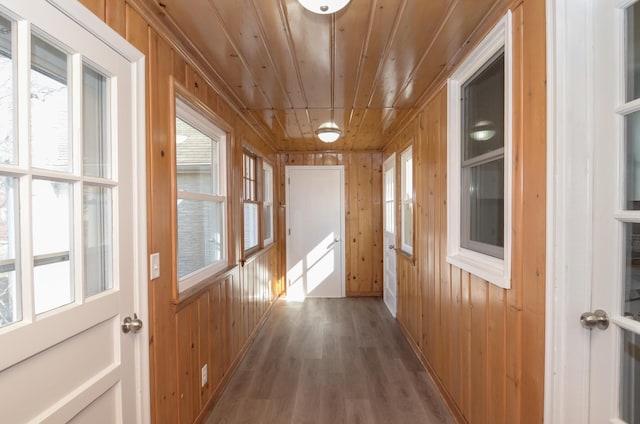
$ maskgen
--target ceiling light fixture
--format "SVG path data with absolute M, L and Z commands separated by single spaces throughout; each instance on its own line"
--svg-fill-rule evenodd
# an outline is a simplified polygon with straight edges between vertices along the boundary
M 342 132 L 337 125 L 333 122 L 325 122 L 319 126 L 315 133 L 321 141 L 327 143 L 331 143 L 336 141 L 342 134 Z
M 303 7 L 312 12 L 320 14 L 331 14 L 336 12 L 340 10 L 346 6 L 351 0 L 297 0 Z
M 476 123 L 473 127 L 469 135 L 474 140 L 483 142 L 492 139 L 496 134 L 495 124 L 491 121 L 484 120 Z

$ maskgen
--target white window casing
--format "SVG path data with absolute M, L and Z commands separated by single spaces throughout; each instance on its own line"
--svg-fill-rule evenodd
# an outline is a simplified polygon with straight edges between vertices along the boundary
M 180 189 L 177 182 L 177 206 L 184 201 L 193 203 L 197 202 L 218 208 L 220 225 L 218 238 L 214 237 L 206 241 L 218 245 L 219 257 L 204 266 L 193 270 L 181 276 L 178 269 L 178 291 L 182 292 L 198 284 L 208 277 L 223 270 L 228 266 L 227 249 L 227 209 L 226 186 L 226 133 L 202 113 L 190 106 L 180 97 L 176 97 L 176 118 L 183 121 L 205 136 L 210 137 L 215 146 L 212 152 L 211 164 L 197 165 L 184 165 L 185 170 L 196 172 L 204 167 L 210 167 L 212 174 L 211 188 L 210 193 L 194 190 Z M 181 255 L 189 256 L 187 251 L 181 253 L 179 245 L 176 249 L 178 266 L 180 262 Z M 176 168 L 176 180 L 179 178 L 180 171 Z M 182 142 L 176 134 L 176 145 Z M 179 235 L 179 221 L 176 226 Z M 178 222 L 178 212 L 176 212 L 176 219 Z M 178 166 L 176 157 L 176 167 Z
M 401 250 L 409 255 L 413 255 L 414 235 L 414 207 L 413 203 L 414 199 L 413 188 L 413 167 L 412 146 L 410 146 L 402 152 L 400 157 L 401 163 L 401 194 L 400 198 L 401 216 Z
M 502 288 L 510 288 L 511 282 L 512 165 L 512 18 L 510 10 L 461 64 L 448 81 L 448 144 L 447 175 L 447 262 Z M 461 238 L 464 237 L 461 227 L 462 195 L 462 141 L 461 126 L 462 118 L 461 101 L 463 85 L 498 54 L 502 49 L 504 53 L 504 80 L 505 86 L 504 117 L 504 236 L 503 259 L 462 247 Z

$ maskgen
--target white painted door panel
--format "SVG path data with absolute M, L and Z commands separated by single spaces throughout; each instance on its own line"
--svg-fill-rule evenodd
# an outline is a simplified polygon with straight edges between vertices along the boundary
M 593 248 L 591 312 L 600 309 L 606 311 L 611 321 L 609 328 L 605 330 L 596 328 L 589 330 L 591 338 L 589 423 L 619 422 L 640 423 L 640 327 L 640 267 L 638 242 L 640 238 L 640 174 L 638 165 L 640 156 L 639 98 L 640 94 L 640 5 L 634 2 L 594 1 L 593 6 L 593 134 L 594 138 L 593 165 Z
M 0 398 L 2 406 L 0 421 L 10 423 L 37 422 L 122 423 L 147 422 L 148 411 L 143 410 L 146 371 L 140 368 L 148 363 L 141 346 L 147 332 L 138 335 L 121 333 L 121 320 L 135 312 L 146 319 L 146 309 L 139 309 L 146 301 L 145 291 L 139 290 L 146 279 L 146 252 L 144 232 L 144 170 L 140 136 L 144 123 L 140 86 L 143 77 L 142 56 L 75 0 L 0 0 L 0 14 L 13 22 L 11 28 L 15 107 L 18 117 L 15 130 L 18 158 L 12 166 L 0 165 L 0 175 L 15 177 L 17 210 L 15 224 L 7 224 L 17 240 L 16 265 L 17 278 L 12 321 L 0 327 Z M 67 155 L 69 170 L 30 166 L 43 158 L 38 155 L 34 134 L 49 132 L 53 140 L 56 125 L 67 125 L 56 115 L 46 124 L 36 112 L 37 102 L 52 94 L 43 89 L 34 96 L 34 71 L 46 75 L 56 75 L 45 51 L 41 64 L 36 56 L 33 34 L 62 53 L 69 69 L 52 78 L 62 80 L 68 92 L 68 146 L 57 150 L 55 160 Z M 59 236 L 62 215 L 68 218 L 70 248 L 62 254 L 37 257 L 36 246 Z M 41 195 L 36 180 L 55 188 L 45 194 L 53 199 L 61 196 L 55 184 L 68 189 L 68 201 L 63 199 L 65 214 L 59 214 L 52 204 L 45 215 L 38 215 L 36 195 Z M 68 280 L 69 301 L 51 303 L 58 293 L 47 290 L 47 281 Z M 98 148 L 89 138 L 98 132 L 105 137 Z M 112 47 L 97 34 L 104 34 L 119 46 Z M 65 266 L 47 268 L 48 260 Z M 94 161 L 94 147 L 100 151 L 100 160 Z M 62 277 L 59 271 L 66 267 L 68 276 Z M 93 112 L 98 116 L 93 122 L 89 117 Z M 101 173 L 91 167 L 109 169 Z M 91 92 L 91 84 L 101 87 Z M 89 110 L 94 101 L 98 107 Z
M 317 297 L 341 297 L 345 296 L 344 283 L 344 168 L 331 166 L 316 167 L 308 166 L 290 166 L 286 168 L 287 190 L 287 297 L 292 298 Z
M 395 214 L 396 208 L 395 195 L 396 191 L 395 178 L 396 173 L 395 169 L 395 153 L 385 161 L 383 168 L 383 201 L 384 245 L 384 286 L 383 299 L 389 310 L 394 317 L 396 316 L 397 302 L 397 282 L 396 259 L 396 219 Z

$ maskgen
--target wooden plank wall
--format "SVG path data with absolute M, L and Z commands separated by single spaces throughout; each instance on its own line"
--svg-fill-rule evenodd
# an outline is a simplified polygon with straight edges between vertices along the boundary
M 514 31 L 514 109 L 512 269 L 512 289 L 504 290 L 446 263 L 446 213 L 447 97 L 445 87 L 436 92 L 412 123 L 385 147 L 384 158 L 413 143 L 416 190 L 416 238 L 413 259 L 398 253 L 398 319 L 408 339 L 425 365 L 431 372 L 461 421 L 475 424 L 538 423 L 543 421 L 544 395 L 545 238 L 546 156 L 545 18 L 544 1 L 525 0 L 512 3 Z
M 275 165 L 278 159 L 269 144 L 262 140 L 196 68 L 195 61 L 180 52 L 187 51 L 151 17 L 133 3 L 123 0 L 82 0 L 80 1 L 146 55 L 148 211 L 148 251 L 161 253 L 161 277 L 149 282 L 149 309 L 152 422 L 189 423 L 200 421 L 223 386 L 277 295 L 284 289 L 284 279 L 280 270 L 283 244 L 278 241 L 247 260 L 243 267 L 236 265 L 242 257 L 240 240 L 242 236 L 240 185 L 242 148 L 248 147 Z M 178 298 L 173 248 L 175 229 L 172 194 L 173 177 L 172 94 L 172 80 L 184 87 L 217 116 L 222 126 L 229 129 L 229 230 L 228 234 L 230 266 L 226 272 L 213 278 Z M 209 370 L 208 385 L 200 387 L 200 369 L 206 362 Z M 281 219 L 276 209 L 276 228 Z
M 336 153 L 330 152 L 314 153 L 296 153 L 290 152 L 279 154 L 281 176 L 280 199 L 285 199 L 284 165 L 345 165 L 345 226 L 346 292 L 347 296 L 381 296 L 383 280 L 382 253 L 382 152 L 350 152 Z M 280 240 L 285 240 L 285 222 L 282 220 Z M 282 270 L 286 267 L 286 254 L 283 261 Z

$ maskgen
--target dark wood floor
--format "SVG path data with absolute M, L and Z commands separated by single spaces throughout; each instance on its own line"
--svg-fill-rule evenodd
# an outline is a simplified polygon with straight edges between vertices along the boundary
M 429 378 L 402 335 L 396 322 L 379 298 L 346 298 L 342 299 L 307 299 L 304 303 L 279 300 L 206 422 L 206 424 L 231 423 L 331 423 L 386 423 L 401 424 L 424 423 L 453 423 L 454 421 Z

